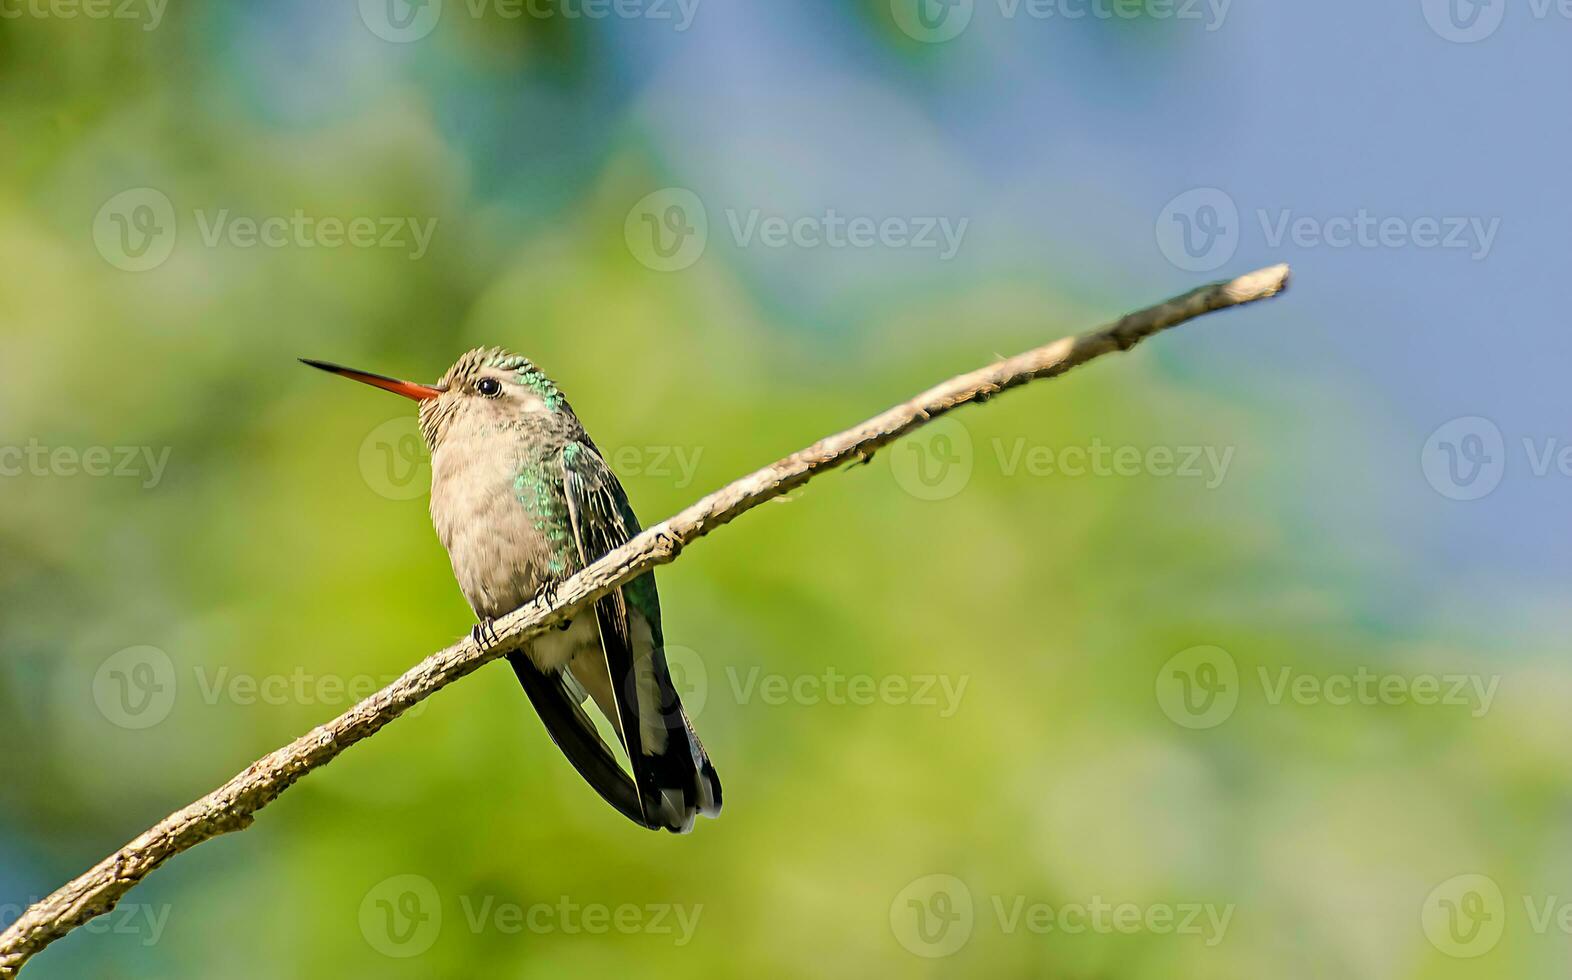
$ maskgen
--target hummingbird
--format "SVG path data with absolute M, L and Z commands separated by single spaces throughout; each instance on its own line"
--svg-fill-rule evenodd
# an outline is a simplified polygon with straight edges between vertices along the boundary
M 493 621 L 534 598 L 551 598 L 560 583 L 642 530 L 625 492 L 557 385 L 527 358 L 496 346 L 463 353 L 435 385 L 419 384 L 302 357 L 304 364 L 417 401 L 419 427 L 431 458 L 430 514 L 460 589 L 478 619 L 471 636 L 485 649 L 497 643 Z M 718 816 L 723 802 L 719 778 L 683 707 L 667 666 L 655 576 L 650 571 L 598 600 L 593 607 L 506 657 L 554 743 L 579 773 L 614 809 L 646 829 L 689 833 L 697 815 Z M 608 721 L 627 757 L 630 777 L 585 710 L 590 702 Z

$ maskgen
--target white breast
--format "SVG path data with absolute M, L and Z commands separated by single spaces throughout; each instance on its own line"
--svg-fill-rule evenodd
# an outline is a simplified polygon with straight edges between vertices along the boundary
M 547 543 L 513 486 L 520 463 L 514 454 L 497 452 L 494 443 L 485 447 L 488 451 L 471 451 L 461 442 L 448 441 L 433 454 L 431 512 L 437 534 L 449 554 L 456 579 L 469 604 L 479 616 L 500 616 L 533 597 L 549 573 Z

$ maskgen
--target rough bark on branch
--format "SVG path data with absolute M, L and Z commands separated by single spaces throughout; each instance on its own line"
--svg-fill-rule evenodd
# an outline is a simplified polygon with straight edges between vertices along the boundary
M 1280 265 L 1200 288 L 1081 335 L 1066 338 L 945 381 L 906 402 L 731 483 L 644 532 L 566 581 L 550 601 L 534 600 L 497 621 L 498 644 L 484 651 L 467 638 L 425 659 L 395 681 L 336 718 L 257 761 L 216 790 L 172 814 L 28 910 L 0 935 L 0 980 L 13 978 L 31 956 L 77 927 L 110 910 L 141 879 L 175 855 L 217 835 L 246 828 L 258 812 L 306 774 L 326 764 L 438 690 L 539 636 L 613 589 L 658 566 L 672 562 L 688 544 L 762 503 L 787 493 L 820 473 L 861 458 L 953 409 L 1037 379 L 1055 377 L 1104 354 L 1129 349 L 1148 336 L 1202 315 L 1276 296 L 1288 286 L 1289 267 Z

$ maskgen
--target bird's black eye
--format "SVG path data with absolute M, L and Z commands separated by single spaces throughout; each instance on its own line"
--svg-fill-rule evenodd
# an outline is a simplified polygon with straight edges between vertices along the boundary
M 495 397 L 501 393 L 502 389 L 502 385 L 497 379 L 489 377 L 483 377 L 476 384 L 476 389 L 482 396 L 489 397 Z

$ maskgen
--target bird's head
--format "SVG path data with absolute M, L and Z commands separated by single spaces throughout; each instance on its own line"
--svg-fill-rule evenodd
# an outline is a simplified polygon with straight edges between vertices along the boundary
M 302 357 L 302 363 L 417 401 L 420 427 L 429 449 L 435 451 L 455 425 L 476 426 L 478 431 L 499 431 L 531 417 L 554 416 L 570 411 L 555 384 L 526 358 L 497 347 L 473 349 L 460 357 L 435 385 L 410 382 Z

